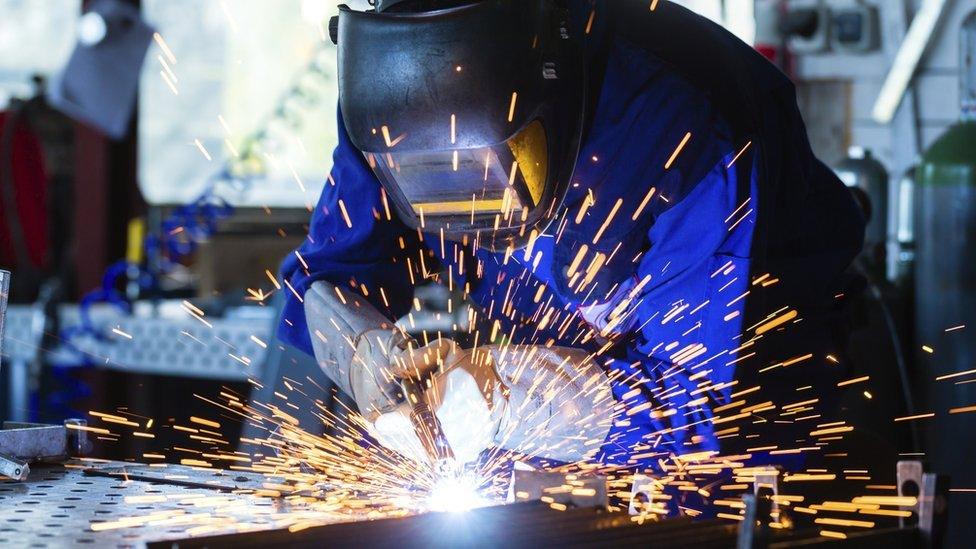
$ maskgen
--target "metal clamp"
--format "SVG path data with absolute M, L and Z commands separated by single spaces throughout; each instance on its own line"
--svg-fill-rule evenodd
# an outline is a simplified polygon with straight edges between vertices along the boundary
M 934 473 L 925 473 L 923 463 L 919 461 L 898 461 L 897 466 L 897 488 L 899 498 L 914 498 L 914 504 L 901 506 L 902 510 L 910 511 L 913 515 L 899 519 L 901 528 L 917 527 L 924 547 L 939 548 L 942 544 L 948 516 L 948 496 L 949 480 L 947 476 Z

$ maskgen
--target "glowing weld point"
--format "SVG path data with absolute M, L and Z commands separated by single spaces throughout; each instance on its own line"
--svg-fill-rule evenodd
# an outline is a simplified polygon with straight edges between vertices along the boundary
M 477 477 L 471 473 L 455 472 L 445 475 L 439 475 L 439 479 L 435 483 L 426 501 L 426 506 L 429 511 L 438 512 L 450 512 L 455 513 L 466 512 L 473 509 L 490 505 L 491 501 L 480 494 L 480 483 Z

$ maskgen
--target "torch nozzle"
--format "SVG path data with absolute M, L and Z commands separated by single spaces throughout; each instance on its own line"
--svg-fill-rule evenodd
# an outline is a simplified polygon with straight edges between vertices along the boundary
M 410 416 L 419 438 L 436 473 L 443 474 L 442 470 L 448 473 L 455 471 L 457 467 L 455 456 L 440 423 L 425 397 L 424 380 L 405 378 L 400 381 L 405 398 L 410 402 L 412 408 Z

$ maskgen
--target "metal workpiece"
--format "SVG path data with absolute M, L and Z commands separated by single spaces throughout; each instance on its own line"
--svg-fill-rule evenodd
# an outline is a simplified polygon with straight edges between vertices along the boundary
M 83 419 L 70 419 L 64 421 L 64 425 L 56 425 L 10 422 L 5 422 L 0 430 L 0 475 L 15 480 L 27 480 L 30 470 L 29 464 L 36 462 L 60 462 L 72 457 L 80 457 L 86 455 L 91 446 L 86 434 L 87 421 Z
M 476 509 L 462 515 L 454 513 L 430 513 L 404 518 L 340 524 L 310 528 L 295 532 L 280 530 L 251 535 L 220 535 L 186 540 L 173 544 L 154 543 L 148 546 L 161 548 L 218 548 L 275 547 L 284 546 L 296 548 L 341 547 L 428 548 L 487 548 L 588 547 L 693 547 L 697 549 L 734 547 L 736 531 L 735 524 L 718 520 L 696 521 L 683 517 L 668 521 L 636 523 L 629 515 L 590 508 L 569 509 L 560 512 L 541 502 L 526 502 L 509 505 Z
M 779 521 L 781 510 L 777 499 L 780 494 L 780 478 L 783 472 L 778 468 L 768 468 L 755 473 L 755 479 L 753 483 L 753 497 L 757 502 L 760 509 L 764 508 L 767 504 L 769 508 L 765 515 L 771 516 L 774 520 Z
M 455 513 L 429 513 L 409 517 L 362 522 L 351 522 L 304 529 L 299 531 L 277 530 L 258 533 L 218 535 L 148 545 L 160 548 L 228 548 L 267 547 L 316 548 L 320 547 L 451 548 L 622 547 L 687 548 L 700 549 L 741 547 L 745 549 L 757 548 L 818 547 L 875 547 L 887 549 L 918 548 L 918 539 L 914 529 L 896 529 L 851 533 L 845 541 L 821 536 L 819 528 L 796 531 L 769 530 L 767 539 L 747 531 L 744 537 L 752 545 L 738 546 L 740 531 L 735 523 L 718 519 L 694 520 L 688 517 L 639 521 L 627 514 L 589 507 L 558 510 L 542 502 L 526 502 L 478 509 L 460 515 Z
M 88 423 L 82 419 L 68 419 L 62 425 L 10 422 L 5 422 L 0 430 L 0 454 L 11 456 L 31 461 L 62 461 L 70 457 L 80 457 L 85 455 L 91 447 L 84 430 Z

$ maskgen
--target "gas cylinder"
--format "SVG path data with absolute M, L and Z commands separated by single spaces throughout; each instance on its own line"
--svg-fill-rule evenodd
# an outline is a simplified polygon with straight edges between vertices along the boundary
M 917 366 L 917 382 L 924 401 L 917 408 L 937 414 L 926 426 L 923 450 L 932 469 L 951 476 L 953 486 L 976 486 L 976 444 L 972 441 L 976 428 L 976 414 L 956 413 L 951 410 L 976 405 L 976 383 L 965 383 L 976 376 L 959 373 L 973 369 L 976 359 L 976 209 L 976 108 L 976 81 L 973 62 L 976 51 L 976 12 L 972 12 L 962 26 L 962 116 L 960 121 L 949 128 L 924 154 L 917 173 L 916 216 L 916 341 L 919 348 Z M 976 520 L 950 520 L 950 531 L 946 546 L 962 546 L 966 540 L 976 539 Z M 952 514 L 972 517 L 976 512 L 974 501 L 954 497 Z
M 867 267 L 876 273 L 880 279 L 884 277 L 886 264 L 885 260 L 888 231 L 888 173 L 884 166 L 873 156 L 870 150 L 860 147 L 851 147 L 848 151 L 848 156 L 837 163 L 834 169 L 840 180 L 855 192 L 855 197 L 861 206 L 867 221 L 862 257 Z

